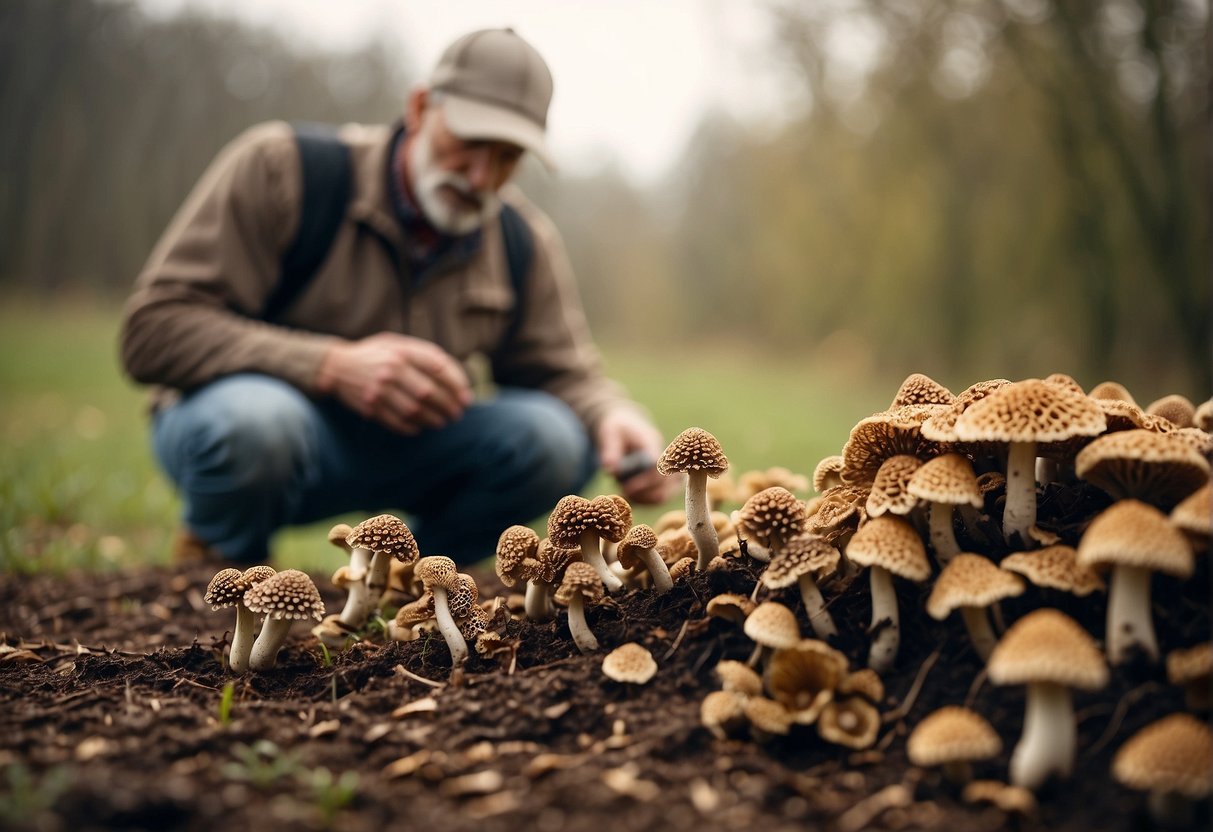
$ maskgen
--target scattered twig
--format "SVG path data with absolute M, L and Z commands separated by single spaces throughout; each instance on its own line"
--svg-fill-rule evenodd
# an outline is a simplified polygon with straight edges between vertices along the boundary
M 690 624 L 689 618 L 684 621 L 680 630 L 674 641 L 669 649 L 663 657 L 663 661 L 669 660 L 677 650 L 686 634 Z
M 220 689 L 200 683 L 186 677 L 180 677 L 170 690 L 175 690 L 183 684 L 218 693 Z
M 891 808 L 909 806 L 913 800 L 911 790 L 902 784 L 893 784 L 858 802 L 839 817 L 835 827 L 842 832 L 857 832 L 870 827 L 872 822 L 884 812 Z
M 445 687 L 446 683 L 433 680 L 420 676 L 407 669 L 401 664 L 397 664 L 394 669 L 399 674 L 413 680 L 436 689 Z
M 927 675 L 941 654 L 943 648 L 941 644 L 925 659 L 902 703 L 895 709 L 885 714 L 882 721 L 886 723 L 897 721 L 904 718 L 909 712 L 921 689 Z
M 970 687 L 964 703 L 964 707 L 971 709 L 981 688 L 985 683 L 987 676 L 987 670 L 984 668 L 978 673 Z

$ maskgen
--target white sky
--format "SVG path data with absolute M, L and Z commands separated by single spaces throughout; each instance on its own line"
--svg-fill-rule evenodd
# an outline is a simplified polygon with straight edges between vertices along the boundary
M 758 0 L 406 0 L 138 0 L 151 14 L 168 14 L 189 6 L 244 19 L 311 43 L 339 48 L 355 46 L 377 31 L 399 39 L 411 61 L 412 77 L 424 77 L 447 44 L 465 32 L 490 26 L 512 26 L 543 53 L 555 78 L 555 92 L 549 118 L 549 139 L 560 168 L 572 172 L 589 172 L 613 159 L 636 181 L 651 181 L 677 159 L 704 109 L 716 105 L 752 125 L 776 121 L 791 107 L 781 78 L 766 52 L 767 19 Z

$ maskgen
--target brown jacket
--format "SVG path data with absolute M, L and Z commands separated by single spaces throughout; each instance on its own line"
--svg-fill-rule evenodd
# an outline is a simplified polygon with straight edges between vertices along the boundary
M 158 385 L 156 404 L 225 375 L 253 371 L 282 378 L 310 395 L 316 395 L 315 381 L 324 352 L 338 338 L 354 340 L 382 331 L 405 333 L 436 343 L 466 365 L 473 354 L 488 355 L 497 384 L 544 389 L 566 401 L 591 432 L 607 408 L 628 402 L 622 390 L 602 374 L 561 240 L 551 221 L 511 186 L 501 193 L 526 219 L 535 241 L 533 264 L 525 283 L 526 299 L 515 339 L 508 350 L 496 351 L 508 325 L 514 301 L 499 223 L 486 224 L 480 249 L 467 265 L 428 278 L 417 288 L 403 271 L 402 229 L 393 212 L 387 181 L 392 127 L 348 125 L 340 133 L 351 149 L 354 184 L 346 215 L 323 265 L 277 326 L 256 319 L 279 276 L 279 265 L 299 222 L 302 184 L 298 153 L 290 125 L 272 122 L 252 127 L 224 149 L 202 177 L 152 252 L 126 308 L 121 336 L 121 356 L 126 371 L 138 382 Z

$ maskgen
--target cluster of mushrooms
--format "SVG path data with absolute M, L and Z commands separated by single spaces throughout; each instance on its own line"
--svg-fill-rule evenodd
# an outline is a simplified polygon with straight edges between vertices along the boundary
M 480 601 L 476 581 L 443 556 L 422 557 L 405 523 L 390 514 L 332 528 L 329 539 L 350 557 L 332 581 L 349 592 L 342 612 L 326 617 L 311 580 L 295 570 L 224 570 L 211 582 L 207 602 L 238 608 L 229 664 L 237 672 L 270 668 L 292 619 L 316 617 L 315 637 L 337 650 L 366 635 L 369 623 L 395 608 L 384 629 L 390 639 L 411 640 L 430 628 L 440 632 L 458 669 L 468 657 L 468 641 L 486 658 L 512 653 L 502 625 L 511 619 L 552 620 L 564 605 L 570 637 L 582 653 L 601 649 L 585 613 L 607 595 L 629 590 L 661 594 L 696 573 L 745 565 L 759 576 L 751 594 L 720 594 L 707 602 L 706 613 L 740 627 L 754 645 L 748 658 L 724 659 L 714 668 L 721 685 L 701 702 L 701 723 L 718 738 L 748 735 L 760 741 L 811 727 L 827 742 L 862 750 L 876 743 L 885 693 L 880 676 L 896 666 L 903 616 L 896 582 L 931 583 L 924 612 L 934 620 L 960 618 L 990 684 L 1027 686 L 1023 733 L 1010 758 L 1008 783 L 971 780 L 970 763 L 999 757 L 1002 741 L 981 714 L 955 703 L 922 718 L 906 742 L 913 765 L 939 768 L 972 799 L 1023 812 L 1049 778 L 1070 776 L 1078 749 L 1071 690 L 1098 691 L 1109 682 L 1109 665 L 1164 661 L 1169 682 L 1188 687 L 1188 712 L 1171 714 L 1125 741 L 1114 758 L 1113 776 L 1150 794 L 1149 809 L 1161 822 L 1181 821 L 1213 788 L 1213 735 L 1199 715 L 1208 716 L 1213 645 L 1159 645 L 1153 624 L 1150 578 L 1155 572 L 1186 580 L 1210 545 L 1213 399 L 1196 407 L 1177 394 L 1140 407 L 1122 385 L 1108 381 L 1087 392 L 1069 376 L 980 382 L 957 394 L 917 372 L 905 379 L 888 409 L 857 422 L 840 453 L 819 461 L 810 480 L 783 468 L 746 472 L 734 484 L 720 443 L 708 431 L 692 426 L 673 440 L 657 463 L 660 474 L 685 476 L 685 507 L 648 524 L 634 524 L 630 504 L 618 495 L 563 497 L 552 510 L 544 538 L 526 525 L 504 529 L 495 552 L 497 575 L 519 595 Z M 1044 590 L 1096 602 L 1106 592 L 1106 623 L 1102 643 L 1062 610 L 1041 605 L 1005 626 L 998 601 Z M 1066 530 L 1037 524 L 1037 498 L 1053 484 L 1091 486 L 1101 496 L 1094 516 L 1072 517 Z M 646 649 L 630 643 L 608 654 L 603 670 L 614 678 L 643 684 L 658 668 Z M 872 619 L 863 633 L 843 633 L 829 606 L 867 583 Z M 834 644 L 866 638 L 867 654 L 858 668 Z M 257 614 L 266 615 L 260 636 L 252 639 Z M 784 591 L 796 593 L 790 606 L 774 599 Z

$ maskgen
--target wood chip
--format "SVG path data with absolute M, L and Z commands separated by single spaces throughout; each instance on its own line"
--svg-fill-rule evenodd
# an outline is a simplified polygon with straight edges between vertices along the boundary
M 110 752 L 113 747 L 113 743 L 105 738 L 96 736 L 92 736 L 85 739 L 76 746 L 75 753 L 75 758 L 81 762 L 87 762 L 104 755 Z
M 367 730 L 362 737 L 363 743 L 372 744 L 385 736 L 392 730 L 393 726 L 389 723 L 377 723 Z
M 873 821 L 888 809 L 909 806 L 913 801 L 911 791 L 902 784 L 894 784 L 883 789 L 857 803 L 839 817 L 835 828 L 841 832 L 857 832 L 870 827 Z
M 474 820 L 482 820 L 499 815 L 518 810 L 522 805 L 520 798 L 513 792 L 507 790 L 469 800 L 460 812 Z
M 554 720 L 558 719 L 568 712 L 571 707 L 571 703 L 567 702 L 562 702 L 544 709 L 543 714 L 547 719 Z
M 391 716 L 398 719 L 417 714 L 433 712 L 437 710 L 438 704 L 436 700 L 432 697 L 424 697 L 404 704 L 392 711 Z
M 602 777 L 604 784 L 619 794 L 644 802 L 650 802 L 658 798 L 661 793 L 661 788 L 651 781 L 643 780 L 638 777 L 639 770 L 635 764 L 629 764 L 604 771 Z
M 482 741 L 471 746 L 463 752 L 463 760 L 470 765 L 486 763 L 496 758 L 497 752 L 492 743 L 487 741 Z
M 315 738 L 336 733 L 340 730 L 341 724 L 339 720 L 334 719 L 322 721 L 312 726 L 308 732 L 308 737 Z
M 38 663 L 45 663 L 45 660 L 30 650 L 8 648 L 8 650 L 0 654 L 0 665 Z
M 391 779 L 413 775 L 436 755 L 428 749 L 421 749 L 413 754 L 400 758 L 385 766 L 383 773 L 385 778 Z
M 553 771 L 573 768 L 581 764 L 583 759 L 582 755 L 565 755 L 553 753 L 542 753 L 537 755 L 528 763 L 523 772 L 528 778 L 535 779 Z
M 457 797 L 469 795 L 482 795 L 500 791 L 504 784 L 504 777 L 500 772 L 490 769 L 444 780 L 439 787 L 440 793 L 449 797 Z

